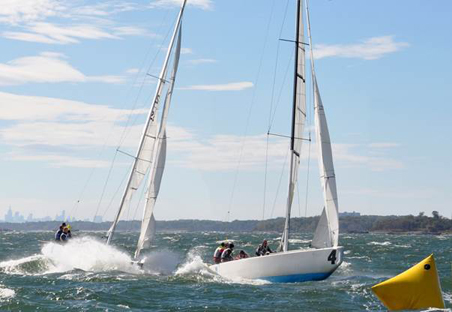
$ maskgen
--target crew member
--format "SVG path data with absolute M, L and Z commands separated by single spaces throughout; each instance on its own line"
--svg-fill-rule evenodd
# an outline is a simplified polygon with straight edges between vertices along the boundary
M 218 246 L 214 253 L 213 258 L 214 263 L 217 264 L 221 262 L 221 256 L 223 252 L 225 249 L 225 243 L 223 242 L 222 241 L 219 247 Z
M 263 240 L 262 244 L 258 246 L 258 248 L 256 250 L 256 254 L 257 256 L 261 256 L 268 255 L 270 253 L 272 253 L 272 251 L 268 245 L 267 240 Z
M 67 242 L 70 238 L 68 234 L 69 230 L 67 227 L 64 227 L 63 230 L 63 232 L 60 237 L 60 241 L 63 242 Z
M 62 224 L 59 228 L 59 229 L 55 234 L 55 239 L 56 241 L 60 241 L 61 234 L 63 233 L 63 228 Z
M 233 260 L 233 251 L 234 245 L 233 243 L 229 243 L 226 245 L 226 249 L 223 252 L 221 256 L 221 262 L 227 262 Z
M 236 260 L 242 259 L 249 258 L 249 256 L 244 250 L 240 250 L 239 254 L 235 257 L 235 261 Z

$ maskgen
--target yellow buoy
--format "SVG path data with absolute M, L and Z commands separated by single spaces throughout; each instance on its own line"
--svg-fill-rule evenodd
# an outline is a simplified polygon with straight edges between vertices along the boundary
M 424 260 L 402 273 L 372 287 L 373 291 L 376 295 L 389 310 L 418 309 L 431 308 L 446 308 L 442 296 L 439 278 L 437 272 L 435 261 L 432 254 Z

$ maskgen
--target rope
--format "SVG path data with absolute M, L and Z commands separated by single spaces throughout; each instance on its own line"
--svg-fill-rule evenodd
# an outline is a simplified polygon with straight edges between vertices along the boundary
M 278 182 L 277 192 L 276 192 L 274 201 L 270 217 L 271 218 L 273 217 L 273 213 L 276 205 L 276 203 L 278 196 L 282 180 L 283 175 L 285 171 L 286 164 L 287 162 L 288 156 L 290 149 L 287 149 L 287 150 L 284 163 L 283 166 L 280 176 L 279 183 Z
M 267 183 L 268 167 L 268 156 L 269 138 L 269 134 L 271 129 L 272 121 L 272 116 L 274 97 L 276 81 L 277 72 L 279 57 L 280 41 L 278 40 L 275 62 L 273 77 L 272 89 L 271 96 L 269 113 L 268 128 L 266 140 L 266 150 L 265 161 L 264 184 L 263 201 L 262 216 L 262 220 L 266 219 L 265 218 L 266 198 Z M 281 37 L 286 18 L 287 14 L 289 1 L 287 0 L 282 24 L 279 33 L 279 37 Z
M 80 203 L 85 192 L 87 187 L 91 180 L 97 167 L 93 167 L 89 174 L 88 178 L 82 189 L 78 198 L 71 209 L 68 215 L 68 218 L 74 218 Z M 120 115 L 121 115 L 119 111 L 115 117 L 108 135 L 98 155 L 99 158 L 102 155 L 109 140 L 113 132 L 112 129 L 116 124 Z M 96 208 L 96 212 L 93 218 L 97 215 L 101 201 L 107 185 L 108 180 L 110 176 L 112 168 L 116 158 L 116 152 L 111 163 L 106 182 L 102 191 L 102 195 L 98 205 Z M 145 57 L 141 63 L 140 67 L 141 69 L 148 58 L 150 53 L 153 43 L 151 42 L 147 50 Z M 138 78 L 139 72 L 134 75 L 133 83 L 130 86 L 126 94 L 126 98 L 128 98 L 130 93 Z M 169 10 L 166 10 L 166 13 L 160 25 L 160 30 L 163 26 L 165 21 L 168 14 Z M 136 100 L 131 111 L 134 111 L 137 103 L 138 95 Z M 155 57 L 150 66 L 152 65 L 156 58 L 159 52 L 158 51 Z M 144 80 L 139 92 L 140 93 L 144 84 Z M 129 114 L 128 121 L 129 121 L 132 114 Z M 122 133 L 124 134 L 127 125 Z M 122 109 L 127 105 L 122 105 Z
M 270 12 L 270 17 L 267 25 L 265 38 L 261 56 L 259 62 L 258 69 L 255 80 L 255 87 L 253 91 L 250 107 L 247 117 L 244 137 L 241 141 L 241 146 L 239 156 L 239 158 L 235 172 L 234 180 L 230 199 L 229 203 L 228 214 L 228 218 L 230 213 L 232 205 L 239 173 L 239 170 L 242 160 L 243 153 L 245 140 L 248 134 L 249 123 L 254 105 L 255 101 L 257 87 L 259 80 L 261 69 L 266 48 L 268 40 L 269 31 L 273 16 L 273 11 L 275 3 L 275 0 L 273 0 L 272 6 Z

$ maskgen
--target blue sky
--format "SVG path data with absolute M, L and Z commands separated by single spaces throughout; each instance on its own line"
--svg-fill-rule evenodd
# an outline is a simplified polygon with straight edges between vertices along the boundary
M 35 217 L 53 216 L 63 209 L 76 218 L 93 218 L 95 211 L 110 220 L 117 209 L 123 179 L 129 169 L 131 158 L 118 153 L 103 198 L 102 191 L 117 147 L 134 154 L 156 80 L 146 74 L 158 75 L 168 41 L 168 36 L 178 12 L 179 0 L 133 1 L 91 1 L 21 0 L 4 2 L 0 8 L 0 170 L 0 218 L 10 206 L 24 214 L 33 213 Z M 311 0 L 311 19 L 317 75 L 332 138 L 337 179 L 340 210 L 382 215 L 430 213 L 433 209 L 450 218 L 451 134 L 450 75 L 452 71 L 450 33 L 452 4 L 448 1 L 339 1 Z M 237 1 L 189 0 L 183 23 L 183 49 L 169 121 L 168 160 L 155 214 L 157 219 L 195 218 L 225 220 L 230 209 L 230 219 L 259 219 L 284 215 L 288 170 L 284 166 L 288 143 L 285 138 L 269 137 L 268 168 L 264 213 L 264 185 L 266 142 L 270 105 L 274 110 L 271 132 L 290 134 L 290 122 L 293 45 L 278 38 L 293 38 L 295 1 L 289 0 L 259 0 Z M 305 215 L 306 186 L 308 182 L 307 215 L 318 215 L 322 207 L 315 146 L 312 142 L 309 181 L 307 162 L 309 146 L 305 143 L 298 190 L 293 207 L 293 216 Z M 125 218 L 139 218 L 142 210 L 139 191 Z

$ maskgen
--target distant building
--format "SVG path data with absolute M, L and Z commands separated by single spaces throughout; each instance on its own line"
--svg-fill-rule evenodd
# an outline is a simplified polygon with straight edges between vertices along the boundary
M 354 212 L 341 212 L 339 213 L 339 217 L 356 217 L 360 216 L 360 213 L 358 212 L 352 211 Z
M 33 216 L 33 215 L 34 214 L 30 213 L 27 218 L 26 221 L 29 222 L 33 222 L 34 221 Z
M 55 217 L 55 221 L 65 221 L 65 211 L 64 209 L 61 213 L 61 215 L 58 215 L 58 213 Z
M 103 221 L 103 220 L 102 216 L 95 216 L 93 220 L 93 222 L 98 223 L 102 223 Z
M 9 209 L 7 213 L 5 215 L 5 222 L 14 222 L 13 213 L 11 207 L 9 207 Z

